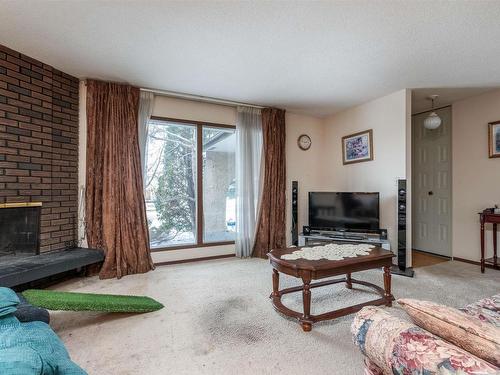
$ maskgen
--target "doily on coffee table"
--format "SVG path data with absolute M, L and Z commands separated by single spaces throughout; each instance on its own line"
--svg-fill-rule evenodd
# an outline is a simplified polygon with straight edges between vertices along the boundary
M 359 256 L 368 255 L 374 246 L 367 244 L 327 244 L 327 245 L 308 247 L 304 247 L 289 254 L 281 255 L 281 259 L 288 260 L 295 260 L 299 259 L 316 260 L 324 259 L 329 260 L 341 260 L 345 258 L 351 258 Z

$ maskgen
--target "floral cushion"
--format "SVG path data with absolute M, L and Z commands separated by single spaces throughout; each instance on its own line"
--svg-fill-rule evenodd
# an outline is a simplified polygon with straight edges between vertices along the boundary
M 500 367 L 500 329 L 473 316 L 471 316 L 457 309 L 432 302 L 412 299 L 399 299 L 398 302 L 418 326 L 426 330 L 495 365 Z
M 365 364 L 364 375 L 384 375 L 382 369 L 381 369 L 366 357 L 365 358 L 364 360 Z
M 386 374 L 399 374 L 403 375 L 418 374 L 426 375 L 435 374 L 449 375 L 454 374 L 472 374 L 476 375 L 499 374 L 499 368 L 451 344 L 444 341 L 423 329 L 390 315 L 378 307 L 368 306 L 357 313 L 351 327 L 355 343 L 361 350 L 365 356 Z
M 496 326 L 496 327 L 500 327 L 500 293 L 492 297 L 486 298 L 459 309 L 469 315 L 476 317 L 482 321 L 487 322 Z

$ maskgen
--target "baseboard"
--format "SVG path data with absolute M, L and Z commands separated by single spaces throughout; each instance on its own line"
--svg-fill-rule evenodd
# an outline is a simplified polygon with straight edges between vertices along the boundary
M 433 253 L 427 251 L 416 249 L 412 249 L 413 253 L 414 252 L 420 253 L 428 255 L 445 259 L 447 259 L 451 260 L 452 258 L 451 256 L 447 256 Z
M 453 257 L 452 260 L 458 261 L 462 262 L 476 265 L 480 267 L 480 262 L 457 257 Z M 486 263 L 484 267 L 496 270 L 500 270 L 500 268 L 498 267 L 496 267 L 491 264 Z
M 177 264 L 194 262 L 212 260 L 227 258 L 235 257 L 235 254 L 225 254 L 221 255 L 205 257 L 177 260 L 173 261 L 160 262 L 153 264 L 156 266 L 160 266 Z

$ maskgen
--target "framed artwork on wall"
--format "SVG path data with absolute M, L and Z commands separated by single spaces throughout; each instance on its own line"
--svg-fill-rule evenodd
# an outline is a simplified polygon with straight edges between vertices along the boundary
M 356 163 L 373 160 L 373 133 L 372 129 L 352 134 L 342 137 L 343 165 L 349 164 Z
M 489 157 L 491 158 L 495 158 L 500 157 L 500 121 L 496 121 L 488 124 L 489 138 L 488 136 L 489 148 Z

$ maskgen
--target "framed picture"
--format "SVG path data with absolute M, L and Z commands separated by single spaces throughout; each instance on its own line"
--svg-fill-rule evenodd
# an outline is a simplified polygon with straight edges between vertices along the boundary
M 491 158 L 495 158 L 500 157 L 500 121 L 496 121 L 488 124 L 489 130 L 489 157 Z
M 342 137 L 343 165 L 349 164 L 373 160 L 373 133 L 372 129 L 364 131 Z

